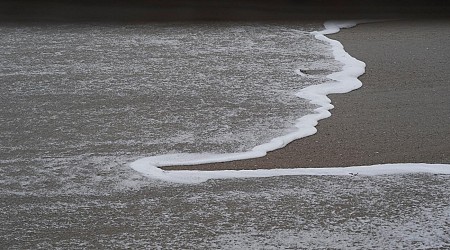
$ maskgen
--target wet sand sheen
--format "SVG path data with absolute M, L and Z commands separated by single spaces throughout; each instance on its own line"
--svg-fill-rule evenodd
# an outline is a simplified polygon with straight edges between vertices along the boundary
M 450 100 L 447 96 L 450 92 L 450 73 L 447 69 L 447 62 L 450 57 L 450 49 L 447 44 L 450 36 L 450 20 L 438 21 L 399 21 L 365 24 L 338 33 L 329 37 L 341 41 L 348 53 L 367 64 L 366 73 L 359 79 L 364 83 L 362 88 L 347 94 L 330 96 L 335 107 L 330 118 L 320 121 L 317 127 L 318 133 L 312 136 L 295 141 L 284 148 L 269 153 L 265 157 L 247 160 L 190 166 L 181 166 L 163 167 L 168 170 L 194 169 L 205 170 L 284 168 L 313 167 L 333 167 L 367 165 L 386 163 L 407 163 L 411 162 L 450 163 L 450 144 L 447 137 L 450 133 Z

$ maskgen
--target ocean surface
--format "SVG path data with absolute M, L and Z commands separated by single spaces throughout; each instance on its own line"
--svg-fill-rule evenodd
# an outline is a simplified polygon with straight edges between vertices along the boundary
M 228 153 L 245 152 L 276 137 L 291 133 L 298 118 L 311 113 L 318 107 L 295 95 L 302 88 L 331 81 L 327 75 L 341 70 L 342 64 L 334 59 L 330 44 L 315 38 L 311 32 L 324 29 L 321 23 L 169 23 L 137 25 L 76 24 L 0 24 L 0 167 L 0 243 L 4 248 L 160 248 L 241 249 L 245 248 L 284 249 L 327 247 L 358 249 L 362 247 L 385 248 L 449 247 L 450 243 L 449 179 L 446 175 L 420 174 L 381 176 L 295 176 L 217 180 L 191 185 L 169 183 L 148 178 L 130 168 L 130 163 L 143 157 L 179 153 Z

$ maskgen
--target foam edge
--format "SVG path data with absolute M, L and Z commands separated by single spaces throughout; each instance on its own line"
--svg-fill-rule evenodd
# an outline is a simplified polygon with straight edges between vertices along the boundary
M 333 73 L 327 76 L 332 82 L 306 87 L 295 94 L 299 97 L 306 99 L 319 106 L 313 113 L 297 119 L 295 126 L 297 130 L 286 135 L 272 139 L 270 142 L 255 147 L 250 151 L 239 153 L 217 154 L 206 153 L 194 154 L 171 154 L 148 157 L 139 159 L 129 164 L 131 168 L 150 178 L 170 182 L 191 184 L 204 182 L 211 179 L 266 177 L 293 175 L 355 175 L 355 173 L 366 175 L 407 173 L 425 172 L 439 174 L 450 174 L 450 165 L 442 164 L 426 164 L 422 163 L 406 164 L 391 164 L 338 168 L 307 168 L 285 169 L 243 170 L 197 171 L 178 171 L 174 170 L 168 171 L 163 170 L 159 167 L 179 165 L 192 165 L 240 160 L 262 157 L 269 152 L 283 147 L 295 140 L 312 135 L 317 132 L 316 126 L 319 120 L 327 118 L 331 116 L 330 110 L 334 107 L 327 95 L 330 94 L 347 93 L 363 86 L 358 77 L 365 72 L 365 63 L 354 58 L 347 53 L 340 42 L 326 37 L 327 35 L 339 32 L 341 28 L 350 28 L 355 26 L 359 23 L 372 22 L 370 21 L 329 21 L 324 23 L 325 30 L 312 32 L 316 39 L 327 42 L 331 45 L 335 59 L 344 65 L 342 71 Z

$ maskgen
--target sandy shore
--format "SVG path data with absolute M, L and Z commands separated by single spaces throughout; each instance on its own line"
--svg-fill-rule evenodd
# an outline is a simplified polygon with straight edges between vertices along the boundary
M 335 107 L 332 111 L 332 117 L 319 122 L 318 131 L 315 135 L 292 142 L 284 148 L 271 152 L 267 156 L 255 159 L 203 165 L 175 167 L 168 167 L 164 169 L 197 169 L 206 170 L 316 167 L 333 167 L 367 165 L 387 163 L 450 163 L 450 72 L 448 62 L 450 55 L 449 41 L 450 33 L 450 20 L 429 21 L 398 21 L 363 24 L 336 34 L 330 37 L 341 41 L 348 53 L 367 64 L 366 73 L 359 79 L 364 83 L 362 88 L 347 94 L 330 96 Z

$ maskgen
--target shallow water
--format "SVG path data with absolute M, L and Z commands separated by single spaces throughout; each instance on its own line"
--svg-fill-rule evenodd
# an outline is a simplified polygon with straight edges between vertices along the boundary
M 101 195 L 47 195 L 43 194 L 27 195 L 2 195 L 0 213 L 2 223 L 0 240 L 4 248 L 100 248 L 203 249 L 359 249 L 448 249 L 450 245 L 450 180 L 448 176 L 424 174 L 367 177 L 361 176 L 299 176 L 208 181 L 197 185 L 182 185 L 153 183 L 134 191 L 105 193 Z
M 101 192 L 105 189 L 118 189 L 116 183 L 134 183 L 135 173 L 126 165 L 139 157 L 171 153 L 213 152 L 218 153 L 245 151 L 291 131 L 296 118 L 310 113 L 314 106 L 293 94 L 307 86 L 330 80 L 324 76 L 340 69 L 340 64 L 333 60 L 329 45 L 314 38 L 310 31 L 322 29 L 321 24 L 276 23 L 249 23 L 169 24 L 129 25 L 124 26 L 87 24 L 73 25 L 2 25 L 0 41 L 0 116 L 1 128 L 0 187 L 4 193 Z M 302 77 L 294 72 L 299 68 L 308 74 Z
M 142 152 L 153 154 L 172 151 L 187 152 L 236 152 L 248 149 L 286 131 L 298 117 L 310 112 L 311 105 L 293 95 L 304 86 L 320 83 L 320 77 L 333 70 L 333 60 L 326 46 L 307 32 L 313 29 L 292 25 L 222 24 L 156 25 L 114 26 L 77 25 L 18 27 L 1 27 L 2 56 L 0 64 L 2 103 L 3 145 L 10 153 L 9 157 L 31 155 L 38 153 L 46 156 L 77 155 L 81 153 Z M 315 71 L 311 78 L 299 77 L 294 71 L 299 68 Z

